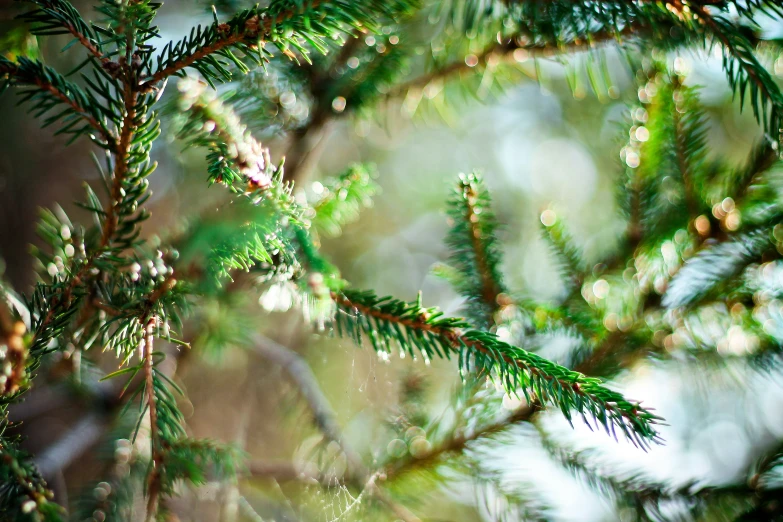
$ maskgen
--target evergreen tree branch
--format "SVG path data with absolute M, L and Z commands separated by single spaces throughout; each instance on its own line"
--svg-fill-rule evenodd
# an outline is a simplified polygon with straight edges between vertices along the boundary
M 686 118 L 695 119 L 691 113 L 684 117 L 680 112 L 680 107 L 675 107 L 672 113 L 674 128 L 674 143 L 677 161 L 684 186 L 684 197 L 686 206 L 691 218 L 695 218 L 701 209 L 694 181 L 695 174 L 692 167 L 695 158 L 692 150 L 695 145 L 701 145 L 700 136 L 695 135 L 699 130 L 692 128 L 696 126 L 701 127 L 701 125 L 689 125 L 683 120 Z M 673 78 L 674 96 L 685 96 L 680 88 L 679 77 Z M 697 115 L 696 120 L 701 120 Z
M 123 186 L 129 171 L 129 161 L 133 137 L 137 125 L 136 118 L 136 107 L 138 99 L 138 95 L 130 84 L 126 83 L 123 98 L 125 110 L 118 146 L 115 157 L 115 165 L 113 174 L 109 200 L 104 210 L 105 218 L 105 224 L 102 231 L 99 247 L 99 251 L 110 247 L 120 219 L 118 207 L 123 199 L 122 192 L 124 191 Z
M 407 8 L 407 1 L 382 2 L 378 0 L 351 2 L 339 0 L 311 0 L 306 3 L 290 0 L 277 0 L 266 7 L 250 9 L 237 14 L 225 23 L 216 22 L 206 29 L 198 28 L 188 37 L 176 45 L 168 45 L 158 60 L 159 67 L 141 86 L 142 93 L 152 89 L 156 83 L 191 66 L 200 70 L 209 82 L 213 79 L 230 79 L 230 72 L 212 55 L 217 55 L 246 70 L 244 63 L 232 53 L 232 49 L 239 51 L 256 63 L 263 63 L 271 55 L 264 48 L 265 41 L 270 41 L 284 53 L 293 56 L 288 47 L 293 47 L 306 55 L 306 50 L 299 41 L 304 40 L 321 52 L 326 52 L 325 38 L 348 27 L 373 27 L 379 15 L 392 15 Z
M 208 90 L 206 84 L 195 79 L 181 81 L 179 87 L 183 94 L 179 108 L 187 115 L 177 135 L 186 140 L 186 146 L 199 146 L 207 148 L 210 152 L 207 158 L 209 164 L 208 169 L 210 182 L 223 184 L 238 192 L 268 192 L 273 183 L 278 168 L 272 164 L 268 149 L 256 140 L 234 111 L 219 99 L 214 91 Z
M 63 522 L 64 518 L 62 508 L 52 501 L 53 496 L 43 479 L 25 454 L 3 438 L 0 438 L 0 482 L 0 515 L 16 516 L 20 514 L 27 519 L 34 519 L 43 522 Z
M 438 309 L 424 309 L 417 303 L 409 304 L 389 298 L 379 298 L 369 293 L 357 292 L 331 293 L 338 309 L 335 319 L 338 334 L 350 336 L 359 343 L 363 331 L 377 350 L 388 350 L 393 342 L 412 355 L 415 347 L 427 358 L 436 356 L 450 358 L 452 354 L 458 355 L 461 368 L 466 371 L 472 369 L 489 376 L 496 375 L 509 393 L 518 393 L 519 388 L 530 403 L 534 397 L 544 403 L 551 403 L 559 407 L 567 419 L 571 419 L 570 409 L 577 410 L 589 427 L 588 414 L 609 433 L 615 435 L 618 428 L 627 439 L 644 448 L 658 439 L 653 426 L 661 419 L 648 410 L 628 401 L 620 394 L 603 387 L 598 379 L 585 377 L 534 354 L 502 342 L 493 334 L 468 329 L 468 324 L 457 318 L 444 318 Z
M 42 35 L 71 34 L 88 52 L 92 56 L 104 64 L 112 61 L 102 52 L 100 40 L 93 29 L 82 17 L 76 8 L 68 0 L 23 0 L 34 5 L 36 9 L 21 16 L 26 21 L 35 25 L 33 29 L 33 34 Z
M 480 175 L 476 172 L 460 175 L 460 180 L 448 205 L 449 216 L 453 223 L 446 240 L 451 252 L 450 261 L 461 274 L 461 282 L 457 289 L 469 301 L 467 315 L 475 322 L 476 326 L 485 329 L 494 323 L 492 317 L 499 305 L 499 296 L 506 292 L 502 284 L 500 269 L 501 255 L 496 240 L 497 223 L 491 207 L 491 201 Z
M 439 445 L 433 447 L 426 453 L 393 462 L 386 467 L 384 471 L 389 480 L 399 477 L 415 469 L 430 469 L 438 462 L 442 461 L 449 456 L 462 453 L 474 443 L 487 440 L 504 432 L 514 425 L 533 421 L 535 415 L 543 409 L 541 401 L 536 398 L 525 403 L 508 415 L 495 421 L 478 427 L 468 432 L 458 431 Z M 574 367 L 574 371 L 588 375 L 595 375 L 591 371 L 602 365 L 605 361 L 615 350 L 617 345 L 623 342 L 625 336 L 615 335 L 605 340 L 598 349 L 594 350 Z
M 104 117 L 99 108 L 100 104 L 91 94 L 87 94 L 80 88 L 49 67 L 40 62 L 23 57 L 18 57 L 18 62 L 14 62 L 0 55 L 0 93 L 10 86 L 31 87 L 35 89 L 21 92 L 22 102 L 32 103 L 32 109 L 36 115 L 40 116 L 61 104 L 65 106 L 65 110 L 50 116 L 44 120 L 44 127 L 59 121 L 64 125 L 56 134 L 67 133 L 74 137 L 87 133 L 90 129 L 95 130 L 102 141 L 95 141 L 99 146 L 111 150 L 115 149 L 115 138 L 107 127 Z M 84 125 L 79 125 L 80 121 L 84 121 Z
M 745 165 L 733 172 L 727 182 L 728 186 L 725 193 L 734 199 L 737 204 L 741 206 L 748 193 L 760 177 L 776 164 L 780 159 L 780 155 L 769 139 L 764 139 L 757 143 L 754 147 Z
M 312 208 L 314 215 L 311 220 L 312 228 L 320 235 L 330 237 L 336 237 L 340 235 L 344 226 L 358 220 L 362 209 L 371 206 L 373 198 L 380 190 L 374 179 L 376 175 L 373 169 L 360 164 L 351 165 L 342 175 L 322 181 L 322 190 Z
M 693 2 L 691 9 L 698 17 L 698 22 L 707 30 L 709 35 L 722 44 L 724 48 L 723 64 L 734 92 L 740 95 L 741 104 L 744 105 L 746 93 L 750 96 L 749 102 L 757 120 L 764 125 L 765 130 L 772 135 L 780 138 L 780 123 L 783 112 L 783 96 L 775 81 L 761 64 L 755 54 L 756 44 L 732 22 L 720 16 L 714 16 L 703 6 Z M 779 10 L 771 1 L 769 5 Z
M 706 248 L 685 263 L 670 282 L 662 300 L 662 306 L 670 309 L 694 304 L 708 295 L 716 287 L 740 273 L 750 262 L 774 247 L 770 237 L 770 231 L 766 226 L 735 235 L 728 240 Z
M 398 84 L 387 93 L 390 98 L 404 95 L 410 90 L 422 88 L 433 82 L 446 80 L 454 76 L 488 67 L 500 60 L 516 59 L 514 55 L 516 51 L 524 51 L 524 58 L 550 58 L 555 56 L 588 51 L 604 45 L 617 44 L 621 45 L 625 42 L 637 37 L 642 37 L 645 27 L 638 24 L 630 24 L 619 30 L 607 30 L 594 33 L 588 41 L 577 38 L 571 41 L 554 43 L 546 42 L 530 42 L 526 34 L 522 33 L 508 38 L 504 38 L 502 43 L 494 42 L 475 55 L 477 59 L 468 63 L 464 58 L 441 66 L 436 69 Z

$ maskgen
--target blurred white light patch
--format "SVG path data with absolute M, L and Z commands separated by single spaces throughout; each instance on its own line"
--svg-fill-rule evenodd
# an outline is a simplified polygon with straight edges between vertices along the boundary
M 581 206 L 591 201 L 595 192 L 597 177 L 597 170 L 592 158 L 585 148 L 576 142 L 565 139 L 557 138 L 541 142 L 534 150 L 531 169 L 531 185 L 533 192 L 548 200 L 568 205 Z

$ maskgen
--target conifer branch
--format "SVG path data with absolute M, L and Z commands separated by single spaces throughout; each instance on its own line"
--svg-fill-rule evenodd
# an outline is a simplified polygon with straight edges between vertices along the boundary
M 99 251 L 110 246 L 119 222 L 118 206 L 121 204 L 123 187 L 129 168 L 128 164 L 133 137 L 136 125 L 136 107 L 138 95 L 131 85 L 126 83 L 123 98 L 125 110 L 118 146 L 115 157 L 115 165 L 113 174 L 109 200 L 104 210 L 105 220 L 99 246 Z
M 572 408 L 580 413 L 584 421 L 591 427 L 586 415 L 591 416 L 596 423 L 615 436 L 617 428 L 630 441 L 644 448 L 658 439 L 653 427 L 661 419 L 637 403 L 631 403 L 620 394 L 603 387 L 598 379 L 586 377 L 529 352 L 500 341 L 495 335 L 470 329 L 467 323 L 457 318 L 444 318 L 438 309 L 424 309 L 417 303 L 410 304 L 389 298 L 379 298 L 367 292 L 331 293 L 338 308 L 335 320 L 338 334 L 350 336 L 359 343 L 363 331 L 377 350 L 388 350 L 393 342 L 412 355 L 415 347 L 427 358 L 436 356 L 446 358 L 457 355 L 462 369 L 468 371 L 472 368 L 480 374 L 497 377 L 509 393 L 518 393 L 519 388 L 530 403 L 535 399 L 556 405 L 570 421 Z
M 35 24 L 32 34 L 41 35 L 71 34 L 88 52 L 92 56 L 104 64 L 111 61 L 102 51 L 100 41 L 92 27 L 86 23 L 76 8 L 68 0 L 23 0 L 34 5 L 38 8 L 21 16 L 25 21 Z
M 186 141 L 186 146 L 199 146 L 207 148 L 210 152 L 207 158 L 209 163 L 208 169 L 210 182 L 223 184 L 238 192 L 267 192 L 271 188 L 278 169 L 271 161 L 268 149 L 255 139 L 233 110 L 219 99 L 214 91 L 208 90 L 206 84 L 195 79 L 187 79 L 180 82 L 179 88 L 182 93 L 180 107 L 187 115 L 177 134 Z
M 708 33 L 724 47 L 723 66 L 726 71 L 731 86 L 735 93 L 739 95 L 743 107 L 746 94 L 750 96 L 749 102 L 756 118 L 764 127 L 767 132 L 780 139 L 780 124 L 783 113 L 783 96 L 777 84 L 755 55 L 755 44 L 731 22 L 721 17 L 715 17 L 703 6 L 693 3 L 690 7 Z M 779 13 L 779 8 L 773 1 L 768 4 Z
M 491 207 L 491 201 L 480 175 L 476 172 L 466 175 L 461 173 L 459 182 L 449 203 L 449 217 L 454 222 L 446 239 L 451 251 L 450 261 L 460 273 L 461 284 L 457 285 L 460 293 L 468 299 L 468 316 L 476 322 L 478 327 L 489 327 L 493 322 L 492 317 L 499 305 L 499 296 L 506 292 L 502 285 L 500 271 L 500 254 L 496 239 L 497 223 Z
M 27 519 L 35 519 L 44 522 L 64 522 L 63 509 L 52 501 L 53 495 L 36 469 L 22 451 L 12 446 L 5 439 L 0 439 L 0 504 L 0 514 L 21 514 Z
M 533 421 L 535 414 L 543 410 L 541 402 L 537 399 L 524 403 L 509 415 L 495 421 L 476 428 L 468 432 L 458 431 L 452 436 L 423 454 L 418 454 L 416 458 L 411 457 L 393 462 L 385 467 L 384 471 L 389 480 L 399 477 L 415 469 L 423 469 L 430 468 L 436 463 L 441 461 L 449 456 L 462 453 L 474 443 L 490 439 L 506 431 L 512 426 Z M 617 345 L 625 340 L 624 336 L 614 335 L 604 341 L 598 349 L 592 351 L 588 357 L 581 361 L 574 367 L 574 371 L 587 375 L 594 375 L 592 371 L 603 363 L 614 351 Z
M 622 29 L 601 31 L 592 34 L 590 39 L 584 40 L 577 38 L 568 42 L 549 43 L 529 42 L 526 34 L 521 34 L 504 39 L 502 43 L 494 42 L 475 55 L 476 60 L 468 62 L 464 58 L 442 66 L 437 69 L 410 79 L 397 85 L 387 93 L 389 97 L 401 96 L 414 89 L 420 89 L 431 83 L 472 71 L 478 70 L 482 67 L 495 66 L 499 60 L 518 60 L 514 57 L 515 51 L 523 51 L 525 59 L 551 58 L 560 55 L 588 51 L 604 45 L 609 45 L 613 43 L 622 45 L 625 41 L 637 36 L 641 37 L 641 32 L 647 28 L 638 24 L 629 24 Z
M 64 125 L 56 134 L 67 133 L 75 137 L 86 133 L 90 128 L 97 132 L 103 143 L 97 141 L 98 145 L 111 150 L 115 148 L 115 138 L 107 128 L 104 117 L 97 108 L 100 103 L 90 94 L 86 94 L 77 86 L 49 67 L 39 62 L 21 56 L 16 63 L 0 55 L 0 92 L 11 86 L 29 86 L 37 90 L 21 91 L 22 101 L 31 103 L 36 116 L 40 116 L 61 104 L 65 105 L 67 109 L 44 119 L 44 127 L 59 121 Z M 80 120 L 84 121 L 85 125 L 78 126 Z
M 708 295 L 714 289 L 740 273 L 752 260 L 760 258 L 762 254 L 775 246 L 770 237 L 771 231 L 766 227 L 761 227 L 731 236 L 728 240 L 703 249 L 681 267 L 670 283 L 662 299 L 662 305 L 668 309 L 695 304 Z
M 695 174 L 691 167 L 692 160 L 691 149 L 699 138 L 688 131 L 693 129 L 686 129 L 679 107 L 674 107 L 672 114 L 674 129 L 674 145 L 676 152 L 676 157 L 684 187 L 684 196 L 686 207 L 692 218 L 695 218 L 699 214 L 700 206 L 697 197 L 694 179 Z M 679 88 L 679 79 L 675 78 L 673 82 L 674 90 L 674 96 L 684 96 Z
M 358 29 L 372 27 L 376 24 L 379 15 L 394 15 L 406 9 L 409 3 L 405 0 L 397 0 L 390 2 L 375 0 L 348 2 L 340 0 L 311 0 L 305 3 L 292 0 L 278 0 L 263 8 L 258 7 L 240 12 L 225 23 L 216 22 L 206 28 L 196 27 L 189 37 L 184 39 L 176 45 L 168 45 L 158 60 L 159 67 L 141 86 L 141 92 L 152 90 L 155 84 L 170 76 L 178 74 L 187 67 L 194 67 L 200 70 L 208 81 L 231 79 L 231 74 L 214 55 L 233 63 L 242 70 L 248 70 L 243 61 L 232 53 L 232 49 L 242 52 L 246 58 L 260 65 L 272 55 L 264 47 L 268 40 L 291 58 L 295 57 L 288 47 L 293 47 L 307 57 L 306 52 L 299 39 L 306 41 L 319 52 L 326 52 L 325 38 L 348 27 Z

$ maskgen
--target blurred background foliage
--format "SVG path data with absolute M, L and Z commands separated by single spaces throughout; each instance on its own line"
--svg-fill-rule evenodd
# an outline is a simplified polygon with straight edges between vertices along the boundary
M 406 29 L 349 41 L 351 57 L 330 74 L 337 78 L 357 68 L 366 55 L 413 48 L 416 59 L 389 63 L 367 74 L 393 75 L 465 55 L 464 81 L 449 83 L 429 82 L 411 91 L 318 93 L 318 99 L 298 88 L 300 70 L 279 64 L 220 88 L 276 158 L 288 154 L 287 164 L 297 177 L 298 197 L 316 198 L 333 189 L 325 179 L 359 162 L 373 164 L 378 196 L 333 242 L 334 225 L 323 224 L 322 250 L 356 287 L 413 299 L 421 289 L 424 303 L 454 314 L 463 303 L 451 285 L 433 274 L 448 257 L 446 202 L 458 173 L 481 168 L 500 227 L 504 280 L 517 298 L 556 299 L 565 291 L 549 247 L 541 233 L 542 219 L 561 218 L 588 261 L 613 251 L 625 225 L 618 217 L 615 199 L 616 178 L 632 161 L 619 153 L 628 140 L 629 110 L 650 94 L 639 86 L 623 56 L 610 48 L 599 58 L 582 52 L 561 60 L 517 52 L 477 75 L 468 70 L 482 47 L 459 49 L 444 44 L 450 35 L 429 39 L 447 15 L 434 9 L 427 19 Z M 189 401 L 181 405 L 193 434 L 237 443 L 253 463 L 295 462 L 297 474 L 323 475 L 334 487 L 267 480 L 262 472 L 233 489 L 211 483 L 170 503 L 182 520 L 231 520 L 233 508 L 242 520 L 395 520 L 393 516 L 339 483 L 346 459 L 332 444 L 316 452 L 323 435 L 313 426 L 295 385 L 278 366 L 234 344 L 237 331 L 256 330 L 300 353 L 307 360 L 353 447 L 370 462 L 383 462 L 386 455 L 425 454 L 438 437 L 436 418 L 449 426 L 463 406 L 454 362 L 378 356 L 373 350 L 356 350 L 350 342 L 309 333 L 299 311 L 289 311 L 294 292 L 281 283 L 260 296 L 243 292 L 199 310 L 198 324 L 215 325 L 192 344 L 199 347 L 181 361 L 178 375 Z M 635 513 L 616 511 L 609 495 L 552 459 L 546 447 L 553 441 L 619 477 L 641 474 L 674 489 L 733 483 L 742 478 L 753 461 L 783 439 L 783 382 L 778 368 L 762 373 L 740 358 L 711 367 L 682 355 L 664 361 L 639 364 L 617 376 L 617 385 L 630 396 L 655 406 L 668 424 L 660 429 L 666 443 L 645 452 L 577 425 L 573 431 L 558 412 L 539 414 L 538 430 L 525 423 L 472 447 L 467 456 L 403 475 L 390 486 L 396 498 L 427 520 L 466 522 L 486 520 L 633 520 Z M 69 214 L 80 217 L 80 211 L 67 202 L 80 198 L 82 182 L 95 176 L 84 141 L 63 148 L 66 139 L 42 129 L 6 96 L 0 98 L 0 144 L 0 256 L 5 260 L 5 275 L 16 288 L 27 288 L 34 279 L 28 245 L 37 243 L 34 224 L 40 208 L 66 207 Z M 664 60 L 698 90 L 707 118 L 707 154 L 739 165 L 763 133 L 749 111 L 741 112 L 722 71 L 719 53 L 687 50 L 671 56 L 659 51 L 640 61 Z M 226 198 L 218 191 L 206 191 L 204 155 L 184 147 L 171 127 L 164 128 L 164 138 L 153 152 L 160 165 L 152 178 L 151 217 L 144 234 L 166 234 L 180 226 L 180 215 L 207 214 Z M 24 422 L 28 448 L 39 453 L 68 431 L 82 404 L 63 397 L 56 384 L 35 390 L 15 415 Z M 68 38 L 33 38 L 17 20 L 19 4 L 2 3 L 0 47 L 6 55 L 38 55 L 62 71 L 78 65 L 77 55 L 59 51 Z M 162 37 L 172 40 L 196 21 L 211 22 L 209 7 L 196 2 L 168 0 L 158 19 Z M 63 500 L 78 493 L 101 468 L 98 449 L 70 463 L 52 484 Z M 543 353 L 556 359 L 568 350 L 568 339 L 555 338 Z M 729 502 L 709 512 L 704 520 L 730 519 L 735 507 Z M 762 19 L 768 39 L 783 38 L 781 20 Z M 772 56 L 768 64 L 776 79 L 783 78 L 783 57 Z M 232 12 L 244 2 L 227 0 L 216 4 L 219 13 Z M 513 412 L 521 399 L 505 395 L 501 406 Z M 362 109 L 344 118 L 331 117 L 358 106 Z M 165 110 L 177 113 L 177 103 L 172 95 Z M 91 2 L 74 2 L 86 13 Z M 104 451 L 123 453 L 121 444 Z M 675 516 L 681 506 L 669 506 Z

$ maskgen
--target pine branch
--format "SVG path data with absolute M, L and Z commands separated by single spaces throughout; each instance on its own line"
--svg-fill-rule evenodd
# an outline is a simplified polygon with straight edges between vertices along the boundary
M 405 94 L 412 90 L 421 89 L 429 84 L 467 73 L 479 72 L 489 67 L 495 66 L 502 60 L 516 61 L 520 58 L 529 59 L 550 58 L 555 56 L 588 51 L 612 44 L 624 45 L 636 38 L 643 39 L 646 28 L 632 23 L 620 30 L 599 31 L 593 34 L 589 40 L 576 38 L 570 41 L 548 42 L 530 42 L 525 33 L 503 38 L 503 43 L 493 42 L 475 55 L 476 60 L 468 61 L 463 58 L 439 67 L 434 70 L 395 85 L 388 93 L 388 97 L 397 97 Z
M 210 182 L 223 184 L 235 191 L 263 194 L 271 189 L 277 175 L 281 177 L 282 173 L 271 161 L 268 149 L 255 139 L 233 110 L 219 99 L 214 91 L 208 90 L 205 84 L 195 79 L 181 81 L 179 87 L 182 93 L 178 109 L 186 114 L 177 135 L 186 141 L 186 146 L 199 146 L 207 148 L 210 152 L 208 157 L 209 165 L 208 169 Z M 280 201 L 281 205 L 294 205 L 289 195 L 289 201 Z
M 90 55 L 105 64 L 111 61 L 103 52 L 101 42 L 95 31 L 82 17 L 76 8 L 66 0 L 23 0 L 36 6 L 34 10 L 24 14 L 20 18 L 34 25 L 33 34 L 41 36 L 64 34 L 70 34 L 87 50 Z
M 574 239 L 568 231 L 561 219 L 557 218 L 552 224 L 542 224 L 543 235 L 545 239 L 549 244 L 560 266 L 561 275 L 569 295 L 579 291 L 583 283 L 585 276 L 585 263 L 582 251 L 576 244 Z
M 197 27 L 191 34 L 176 45 L 169 44 L 158 59 L 158 68 L 141 86 L 141 91 L 151 90 L 156 83 L 189 67 L 194 67 L 202 73 L 208 81 L 232 79 L 225 64 L 232 63 L 241 70 L 247 70 L 245 63 L 233 53 L 237 51 L 256 64 L 260 64 L 269 59 L 270 53 L 263 47 L 268 40 L 285 54 L 292 55 L 288 47 L 293 47 L 305 55 L 307 51 L 299 41 L 305 41 L 321 52 L 326 52 L 326 37 L 350 27 L 357 29 L 373 27 L 378 15 L 398 13 L 407 7 L 406 1 L 383 2 L 376 0 L 353 2 L 338 0 L 311 0 L 305 4 L 294 0 L 276 0 L 267 7 L 244 10 L 223 24 L 217 21 L 207 28 Z
M 658 91 L 647 106 L 648 119 L 644 127 L 647 132 L 647 140 L 633 142 L 626 151 L 637 146 L 639 152 L 633 182 L 638 187 L 640 222 L 645 241 L 655 242 L 674 233 L 683 223 L 698 216 L 705 206 L 698 191 L 698 182 L 704 178 L 705 166 L 705 136 L 707 129 L 705 113 L 697 104 L 697 99 L 694 90 L 681 86 L 678 77 L 662 74 L 655 80 Z
M 754 146 L 745 164 L 731 173 L 727 180 L 727 186 L 724 193 L 734 199 L 737 204 L 741 206 L 744 200 L 761 176 L 779 162 L 780 158 L 779 153 L 773 145 L 771 141 L 763 139 Z
M 7 440 L 0 439 L 0 494 L 0 515 L 4 515 L 16 517 L 20 514 L 27 519 L 36 520 L 43 522 L 63 522 L 64 518 L 62 508 L 52 501 L 53 495 L 48 489 L 43 479 L 24 453 L 11 445 Z
M 0 56 L 0 93 L 11 86 L 30 87 L 18 93 L 22 99 L 20 103 L 31 103 L 33 113 L 37 116 L 41 116 L 63 104 L 66 108 L 44 119 L 44 128 L 59 121 L 63 125 L 55 134 L 71 134 L 71 142 L 77 137 L 96 130 L 100 140 L 90 136 L 99 147 L 111 150 L 115 149 L 115 138 L 108 129 L 100 102 L 91 93 L 86 93 L 80 88 L 49 67 L 40 62 L 19 56 L 17 63 Z
M 774 137 L 780 138 L 780 123 L 783 112 L 783 96 L 776 82 L 755 55 L 756 45 L 737 25 L 721 16 L 713 16 L 704 6 L 694 3 L 691 7 L 694 14 L 698 16 L 698 22 L 708 31 L 707 35 L 720 42 L 724 46 L 723 66 L 726 71 L 731 86 L 735 93 L 739 95 L 743 107 L 746 95 L 749 95 L 749 103 L 756 118 L 764 127 L 765 131 Z M 780 12 L 774 1 L 766 4 Z
M 377 351 L 388 351 L 394 343 L 413 357 L 415 348 L 427 358 L 436 356 L 446 358 L 457 355 L 463 371 L 472 371 L 489 376 L 497 376 L 509 393 L 517 393 L 520 388 L 528 402 L 536 400 L 559 407 L 567 419 L 571 420 L 571 410 L 576 410 L 590 427 L 588 415 L 609 433 L 615 435 L 617 428 L 630 441 L 644 448 L 658 439 L 653 426 L 661 419 L 648 410 L 623 398 L 621 394 L 603 387 L 598 379 L 586 377 L 549 361 L 537 355 L 500 341 L 494 334 L 469 329 L 469 324 L 458 318 L 446 318 L 436 309 L 424 309 L 417 303 L 408 304 L 391 298 L 379 298 L 368 292 L 347 292 L 341 294 L 333 293 L 332 297 L 338 307 L 335 323 L 337 334 L 352 337 L 358 344 L 363 331 Z
M 99 245 L 99 249 L 110 247 L 119 223 L 121 210 L 118 208 L 123 200 L 124 184 L 130 168 L 129 163 L 131 152 L 131 148 L 135 130 L 138 125 L 136 120 L 138 96 L 131 86 L 126 84 L 123 100 L 125 109 L 116 156 L 109 201 L 104 209 L 105 221 Z
M 459 183 L 448 203 L 448 212 L 452 225 L 446 239 L 451 253 L 449 260 L 460 274 L 458 290 L 468 301 L 467 314 L 478 328 L 487 329 L 493 322 L 492 317 L 500 304 L 499 296 L 507 292 L 503 286 L 500 270 L 501 255 L 496 236 L 497 221 L 492 210 L 490 198 L 480 174 L 475 172 L 467 175 L 461 173 Z
M 756 500 L 759 491 L 749 484 L 715 486 L 693 483 L 675 487 L 667 486 L 648 477 L 642 472 L 634 471 L 621 473 L 616 476 L 607 471 L 607 465 L 600 466 L 600 455 L 590 450 L 575 451 L 562 448 L 543 433 L 541 439 L 544 447 L 557 462 L 601 496 L 615 501 L 620 509 L 633 509 L 636 513 L 639 521 L 667 520 L 667 504 L 678 501 L 684 501 L 690 516 L 695 518 L 703 514 L 710 500 L 724 498 L 729 495 Z
M 761 257 L 764 252 L 773 248 L 769 229 L 763 227 L 733 236 L 730 240 L 707 247 L 685 263 L 671 281 L 662 299 L 663 306 L 669 309 L 696 304 L 717 287 L 740 273 L 750 262 Z
M 311 223 L 315 231 L 325 236 L 334 238 L 340 235 L 344 226 L 358 220 L 361 210 L 372 205 L 372 198 L 381 190 L 374 180 L 376 174 L 373 170 L 359 164 L 354 164 L 338 177 L 326 180 L 321 185 L 321 191 L 316 195 L 320 198 L 312 205 L 314 214 Z

